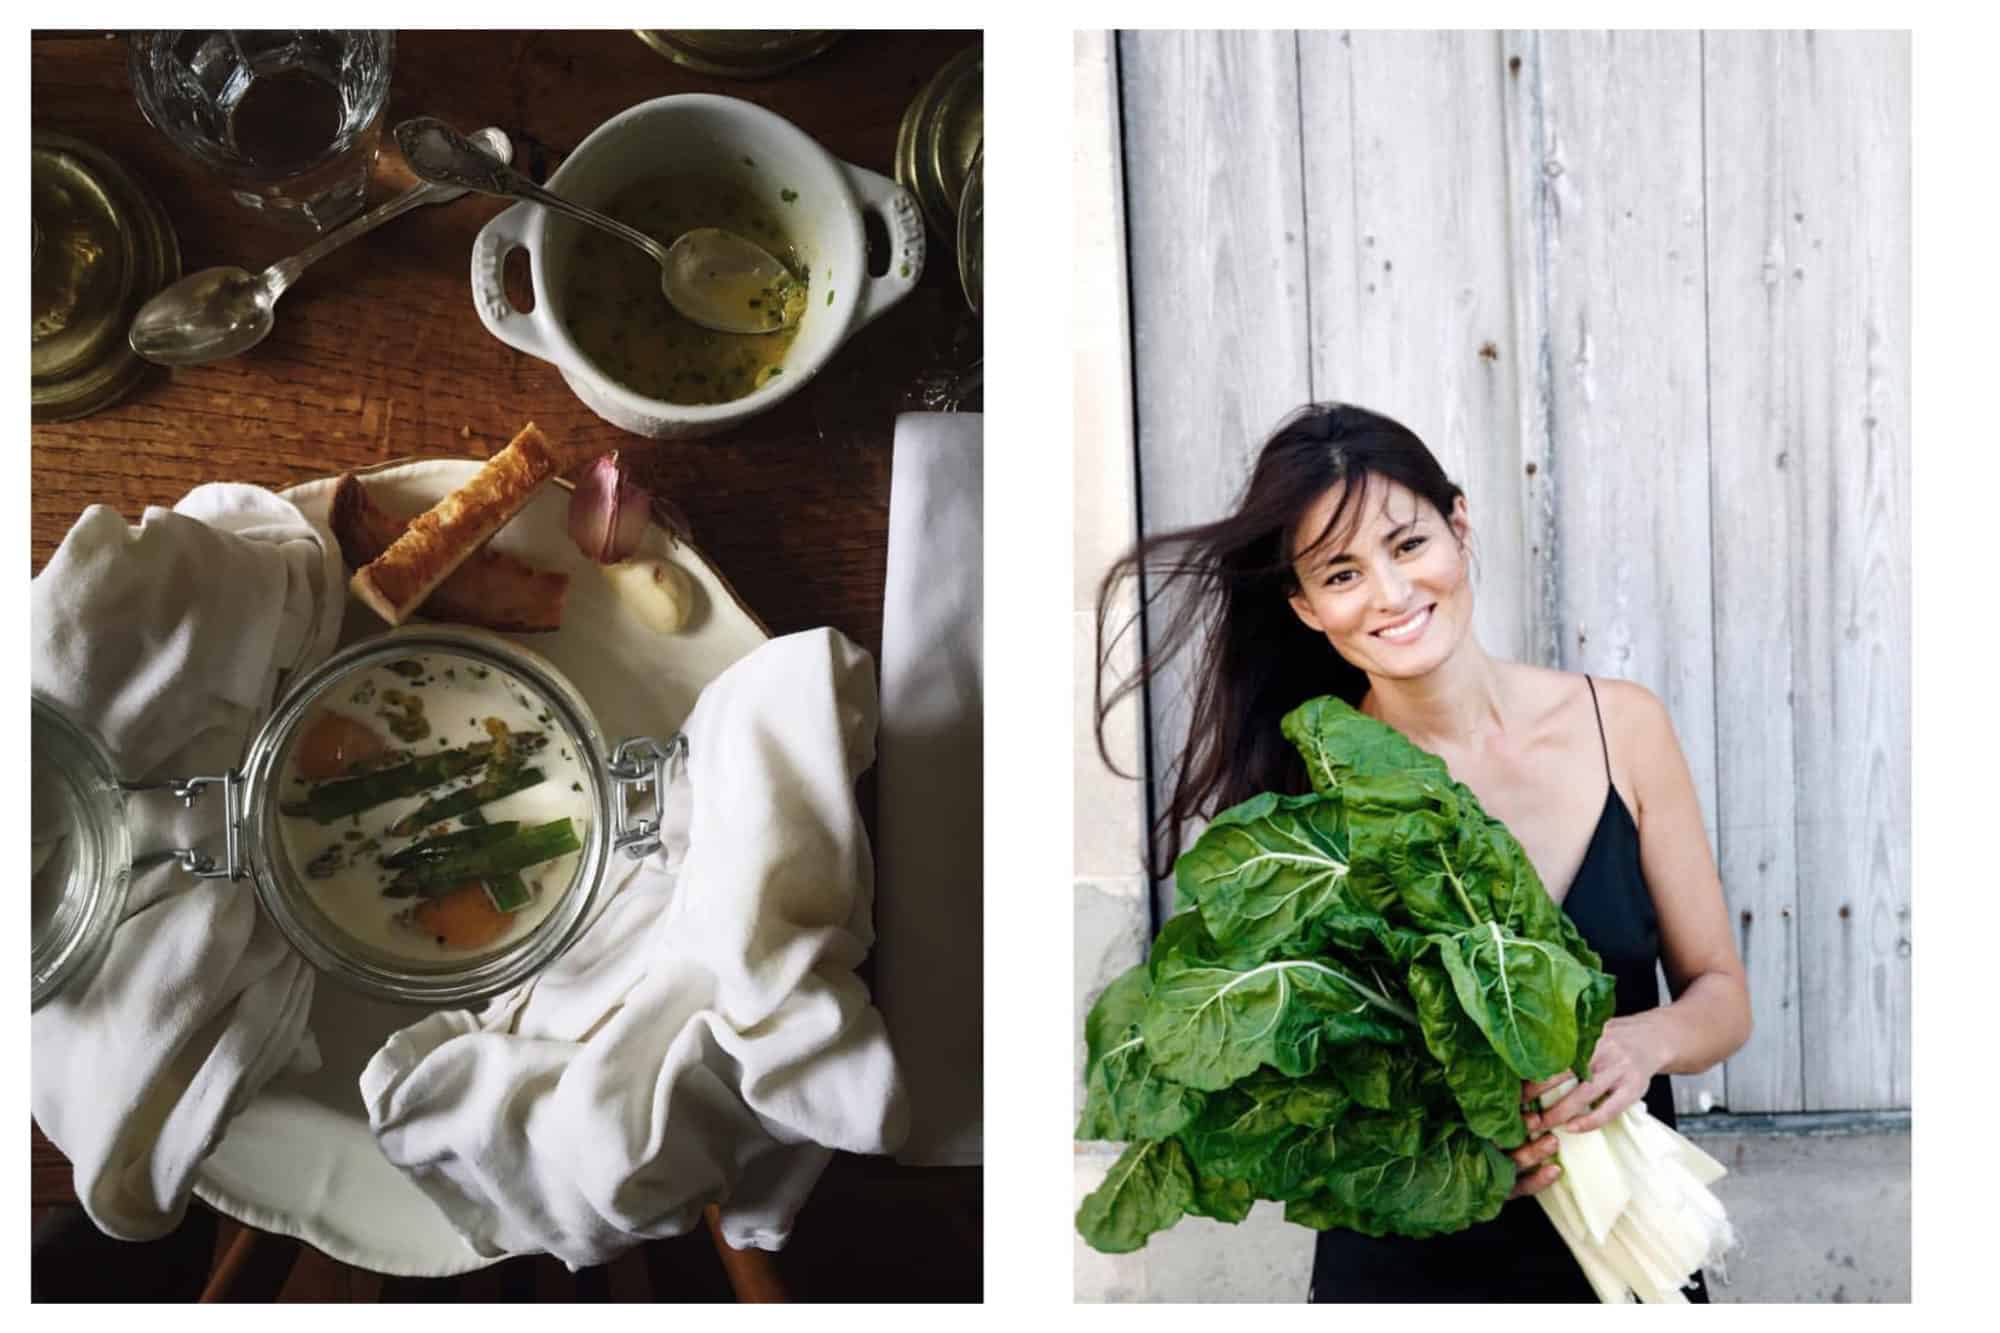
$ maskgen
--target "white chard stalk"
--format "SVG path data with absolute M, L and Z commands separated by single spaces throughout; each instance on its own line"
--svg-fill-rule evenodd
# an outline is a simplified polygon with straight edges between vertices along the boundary
M 1639 1102 L 1601 1129 L 1580 1134 L 1556 1128 L 1562 1171 L 1553 1184 L 1535 1195 L 1602 1303 L 1687 1303 L 1683 1289 L 1705 1266 L 1717 1263 L 1737 1242 L 1722 1205 L 1708 1187 L 1727 1173 L 1722 1165 L 1677 1132 L 1658 1122 Z M 1541 1104 L 1551 1107 L 1575 1085 L 1573 1081 L 1546 1093 Z

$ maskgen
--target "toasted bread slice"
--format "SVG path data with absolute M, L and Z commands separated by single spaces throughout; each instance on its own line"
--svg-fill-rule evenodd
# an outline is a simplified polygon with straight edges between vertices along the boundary
M 532 494 L 561 468 L 557 451 L 531 422 L 500 452 L 491 457 L 470 481 L 415 518 L 386 551 L 354 573 L 349 584 L 354 594 L 391 624 L 401 624 L 433 591 L 525 505 Z
M 559 629 L 569 580 L 566 574 L 542 569 L 488 547 L 468 558 L 428 596 L 418 609 L 428 618 L 511 632 L 544 632 Z M 351 474 L 344 474 L 336 485 L 328 519 L 349 569 L 358 570 L 381 556 L 405 530 L 409 520 L 383 509 L 360 481 Z

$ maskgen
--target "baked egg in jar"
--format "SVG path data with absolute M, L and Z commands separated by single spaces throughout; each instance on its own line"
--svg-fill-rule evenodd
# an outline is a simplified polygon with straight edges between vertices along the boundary
M 614 849 L 636 857 L 657 847 L 657 819 L 635 814 L 634 793 L 651 787 L 656 802 L 683 745 L 637 737 L 609 749 L 586 702 L 552 665 L 528 649 L 486 631 L 423 624 L 359 643 L 329 659 L 292 688 L 250 744 L 241 771 L 228 775 L 229 874 L 251 876 L 260 905 L 304 957 L 335 979 L 382 998 L 410 1003 L 461 1004 L 491 996 L 523 981 L 565 951 L 594 918 Z

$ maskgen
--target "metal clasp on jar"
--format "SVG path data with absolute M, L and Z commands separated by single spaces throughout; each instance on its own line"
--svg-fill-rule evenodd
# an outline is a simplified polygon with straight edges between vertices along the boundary
M 143 854 L 135 860 L 135 867 L 167 859 L 176 860 L 184 870 L 199 877 L 238 880 L 246 873 L 240 858 L 240 812 L 242 775 L 232 770 L 224 775 L 169 779 L 151 783 L 117 783 L 121 792 L 132 794 L 163 790 L 171 792 L 186 807 L 191 808 L 204 787 L 220 783 L 223 789 L 225 837 L 226 841 L 225 862 L 219 867 L 213 857 L 197 848 L 169 848 Z
M 660 849 L 660 833 L 667 783 L 687 757 L 688 742 L 684 734 L 676 734 L 663 745 L 649 737 L 634 737 L 618 743 L 607 771 L 614 784 L 615 819 L 613 845 L 635 860 Z M 641 790 L 652 791 L 652 815 L 640 816 L 633 814 L 632 798 Z

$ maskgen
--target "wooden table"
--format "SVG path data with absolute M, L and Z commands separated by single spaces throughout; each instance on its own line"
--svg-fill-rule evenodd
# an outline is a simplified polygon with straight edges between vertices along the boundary
M 511 350 L 484 332 L 471 302 L 468 273 L 472 237 L 509 201 L 473 195 L 449 205 L 418 210 L 321 262 L 285 298 L 270 339 L 239 360 L 155 375 L 120 403 L 79 421 L 33 427 L 31 570 L 40 570 L 85 506 L 107 503 L 131 520 L 207 481 L 240 481 L 275 487 L 406 456 L 487 456 L 531 419 L 562 444 L 625 448 L 644 481 L 687 513 L 698 545 L 775 635 L 828 624 L 880 655 L 893 414 L 919 405 L 925 376 L 966 367 L 979 352 L 979 323 L 965 306 L 950 248 L 933 235 L 930 263 L 913 295 L 853 338 L 809 389 L 727 435 L 700 441 L 646 443 L 598 419 L 573 396 L 552 366 Z M 670 63 L 628 32 L 400 32 L 387 123 L 429 113 L 467 130 L 497 124 L 514 139 L 516 164 L 541 180 L 602 120 L 649 97 L 696 90 L 747 98 L 794 121 L 838 158 L 892 176 L 897 127 L 908 102 L 949 58 L 980 40 L 978 32 L 849 32 L 826 54 L 768 80 L 735 81 L 698 75 Z M 781 1263 L 795 1277 L 819 1245 L 824 1263 L 798 1295 L 979 1298 L 979 1172 L 902 1170 L 876 1159 L 840 1158 L 829 1172 Z M 213 177 L 145 122 L 130 92 L 124 39 L 102 33 L 37 33 L 31 47 L 32 126 L 84 139 L 110 153 L 156 193 L 178 233 L 184 272 L 230 262 L 254 270 L 300 248 L 305 239 L 236 205 Z M 67 1162 L 35 1133 L 32 1200 L 38 1205 L 73 1203 Z M 371 203 L 408 182 L 391 145 L 377 169 Z

